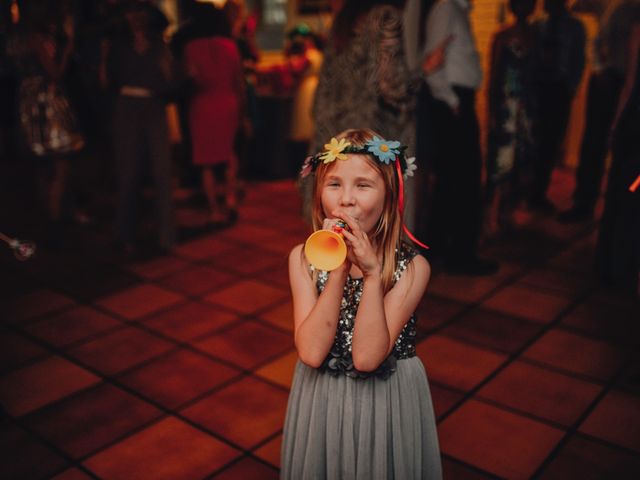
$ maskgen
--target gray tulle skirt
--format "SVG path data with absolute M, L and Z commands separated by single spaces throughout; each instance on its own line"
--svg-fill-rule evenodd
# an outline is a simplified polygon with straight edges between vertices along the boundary
M 419 357 L 397 361 L 397 371 L 385 380 L 375 378 L 355 379 L 342 375 L 336 377 L 319 371 L 298 361 L 296 367 L 287 410 L 281 456 L 281 480 L 353 480 L 392 479 L 399 480 L 442 479 L 441 463 L 433 408 L 425 370 Z

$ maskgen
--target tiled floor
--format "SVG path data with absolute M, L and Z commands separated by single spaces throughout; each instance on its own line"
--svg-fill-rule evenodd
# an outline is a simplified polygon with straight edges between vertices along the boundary
M 277 478 L 282 425 L 295 356 L 286 268 L 286 251 L 305 238 L 305 227 L 298 218 L 300 203 L 291 181 L 251 184 L 237 224 L 228 230 L 207 233 L 181 243 L 172 255 L 116 263 L 99 247 L 43 253 L 33 260 L 18 264 L 3 249 L 0 258 L 5 284 L 0 313 L 0 403 L 4 410 L 0 424 L 0 478 L 5 479 L 262 479 Z M 594 245 L 593 225 L 561 226 L 551 220 L 522 213 L 523 234 L 485 246 L 485 252 L 501 258 L 503 267 L 497 275 L 484 278 L 456 277 L 440 272 L 436 264 L 429 290 L 419 308 L 419 353 L 429 374 L 438 423 L 446 479 L 512 478 L 597 479 L 640 478 L 640 309 L 637 302 L 598 286 L 588 267 Z M 566 206 L 571 175 L 556 171 L 553 197 Z

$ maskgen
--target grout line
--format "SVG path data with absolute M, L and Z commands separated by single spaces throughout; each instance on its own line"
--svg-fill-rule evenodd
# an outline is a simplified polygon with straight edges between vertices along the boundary
M 631 359 L 619 367 L 617 372 L 606 383 L 602 389 L 585 410 L 567 430 L 563 437 L 539 466 L 531 478 L 539 478 L 544 471 L 553 461 L 559 454 L 564 447 L 579 431 L 579 426 L 591 415 L 598 405 L 614 388 L 619 378 L 620 378 L 631 361 Z M 616 445 L 617 448 L 628 450 L 624 447 Z
M 441 457 L 451 462 L 462 466 L 476 473 L 487 477 L 490 479 L 499 480 L 503 480 L 503 478 L 491 472 L 482 469 L 472 464 L 470 464 L 450 455 L 441 452 Z

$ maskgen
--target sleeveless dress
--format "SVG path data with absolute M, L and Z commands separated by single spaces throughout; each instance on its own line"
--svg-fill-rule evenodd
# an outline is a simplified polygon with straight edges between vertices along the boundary
M 226 164 L 234 157 L 234 144 L 240 123 L 241 115 L 241 101 L 240 94 L 244 81 L 240 54 L 236 45 L 232 39 L 217 36 L 206 38 L 199 38 L 188 43 L 185 49 L 185 60 L 193 72 L 193 79 L 196 89 L 190 103 L 189 116 L 189 123 L 191 131 L 193 164 L 203 166 Z
M 344 290 L 339 322 L 333 347 L 323 365 L 317 369 L 297 361 L 285 420 L 281 459 L 281 479 L 302 480 L 440 479 L 442 475 L 435 419 L 425 370 L 419 358 L 415 356 L 416 318 L 413 314 L 397 340 L 393 351 L 375 372 L 360 372 L 354 369 L 351 354 L 351 343 L 354 322 L 363 287 L 362 279 L 348 277 Z M 415 250 L 403 245 L 399 251 L 394 281 L 398 280 L 416 254 Z M 318 276 L 317 287 L 319 293 L 323 290 L 329 273 L 321 271 Z
M 496 87 L 491 99 L 497 117 L 495 129 L 489 132 L 489 148 L 487 180 L 491 187 L 506 181 L 517 182 L 521 185 L 513 185 L 514 190 L 523 187 L 524 170 L 531 165 L 533 143 L 531 114 L 532 106 L 532 93 L 529 80 L 530 70 L 530 49 L 519 37 L 506 40 L 501 52 L 493 67 L 492 76 Z

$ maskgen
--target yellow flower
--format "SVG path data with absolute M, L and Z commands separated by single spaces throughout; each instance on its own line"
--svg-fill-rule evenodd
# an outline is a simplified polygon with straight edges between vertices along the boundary
M 342 153 L 351 144 L 344 139 L 342 139 L 338 142 L 337 138 L 332 138 L 329 144 L 325 144 L 324 147 L 326 151 L 320 155 L 320 159 L 326 164 L 335 161 L 336 159 L 345 160 L 348 158 L 346 154 Z

